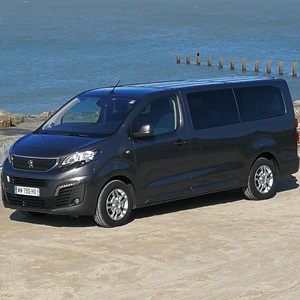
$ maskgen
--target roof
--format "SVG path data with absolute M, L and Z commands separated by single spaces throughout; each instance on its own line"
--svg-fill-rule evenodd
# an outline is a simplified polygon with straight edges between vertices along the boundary
M 190 80 L 184 80 L 166 81 L 146 83 L 123 85 L 115 87 L 113 94 L 117 96 L 131 97 L 138 98 L 142 98 L 143 96 L 161 91 L 166 91 L 171 90 L 182 89 L 201 86 L 230 84 L 238 82 L 240 83 L 242 82 L 246 83 L 248 82 L 275 81 L 282 80 L 282 79 L 266 77 L 252 76 L 236 76 L 238 77 L 231 76 L 233 77 L 215 78 L 206 79 Z M 113 87 L 107 87 L 105 88 L 94 89 L 83 93 L 86 95 L 106 95 L 112 91 Z

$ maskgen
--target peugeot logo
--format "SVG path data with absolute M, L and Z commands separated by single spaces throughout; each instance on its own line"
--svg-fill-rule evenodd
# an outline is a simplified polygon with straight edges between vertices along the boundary
M 33 169 L 34 165 L 33 167 L 33 160 L 29 159 L 28 161 L 28 165 L 29 169 Z

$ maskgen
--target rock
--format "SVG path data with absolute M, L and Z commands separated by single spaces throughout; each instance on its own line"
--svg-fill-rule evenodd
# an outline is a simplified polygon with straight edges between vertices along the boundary
M 22 123 L 33 122 L 38 122 L 47 120 L 53 113 L 52 111 L 47 111 L 36 115 L 20 114 L 13 114 L 9 112 L 2 110 L 0 110 L 0 127 L 14 127 Z
M 0 110 L 0 118 L 3 117 L 10 115 L 10 113 L 6 111 L 2 110 Z
M 297 100 L 293 102 L 294 106 L 295 116 L 299 121 L 300 123 L 300 100 Z

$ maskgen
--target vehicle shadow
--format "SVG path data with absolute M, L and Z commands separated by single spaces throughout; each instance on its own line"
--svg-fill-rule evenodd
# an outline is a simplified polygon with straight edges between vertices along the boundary
M 182 211 L 195 209 L 203 207 L 217 205 L 234 202 L 246 199 L 240 188 L 232 190 L 220 192 L 199 196 L 193 197 L 142 208 L 134 210 L 130 219 L 129 223 L 133 222 L 136 219 L 140 219 L 160 215 Z M 83 216 L 76 218 L 68 216 L 52 215 L 45 215 L 38 217 L 31 217 L 24 216 L 20 211 L 15 211 L 9 216 L 12 221 L 28 223 L 38 225 L 44 225 L 54 227 L 95 227 L 97 226 L 92 217 L 88 216 Z M 278 180 L 277 192 L 279 193 L 285 191 L 296 189 L 299 185 L 295 176 L 289 175 Z
M 283 177 L 278 180 L 277 187 L 277 192 L 281 192 L 295 189 L 299 187 L 299 184 L 296 177 L 292 175 L 288 175 L 288 176 Z
M 10 220 L 17 222 L 21 222 L 30 224 L 47 226 L 54 227 L 68 227 L 72 228 L 79 227 L 96 227 L 97 225 L 94 221 L 92 217 L 89 216 L 73 217 L 62 215 L 47 215 L 47 214 L 39 216 L 33 217 L 29 217 L 24 215 L 19 211 L 14 211 L 10 216 Z
M 243 194 L 240 190 L 233 190 L 201 196 L 199 196 L 165 203 L 133 210 L 131 217 L 128 223 L 132 222 L 136 219 L 151 217 L 164 214 L 172 213 L 180 211 L 196 209 L 196 208 L 221 204 L 237 201 L 244 199 Z M 93 227 L 97 226 L 92 217 L 88 216 L 73 217 L 60 215 L 44 215 L 33 217 L 25 216 L 19 211 L 14 211 L 10 216 L 10 220 L 17 222 L 54 227 Z
M 237 190 L 226 191 L 198 196 L 188 198 L 176 201 L 169 202 L 147 207 L 141 208 L 133 211 L 133 219 L 137 219 L 151 217 L 156 215 L 160 215 L 182 211 L 189 210 L 197 209 L 203 207 L 218 205 L 233 202 L 239 201 L 245 199 L 244 195 L 240 189 L 235 189 Z
M 133 211 L 133 218 L 137 219 L 142 218 L 151 217 L 155 215 L 159 215 L 181 211 L 195 209 L 203 207 L 216 205 L 239 201 L 244 200 L 250 201 L 252 200 L 247 200 L 241 189 L 233 189 L 235 190 L 224 191 L 205 195 L 193 197 L 181 200 L 166 203 L 148 207 L 141 208 Z M 281 192 L 295 189 L 299 187 L 296 176 L 291 175 L 284 177 L 280 178 L 277 183 L 277 192 L 280 193 Z M 264 201 L 268 201 L 272 199 L 268 199 Z

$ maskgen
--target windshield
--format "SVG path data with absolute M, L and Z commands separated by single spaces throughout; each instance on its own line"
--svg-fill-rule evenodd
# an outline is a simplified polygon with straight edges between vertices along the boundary
M 102 137 L 110 135 L 116 131 L 133 107 L 136 101 L 130 98 L 117 97 L 108 95 L 106 96 L 87 96 L 81 95 L 72 100 L 64 106 L 54 115 L 47 121 L 38 133 L 66 135 L 71 135 L 91 137 Z

